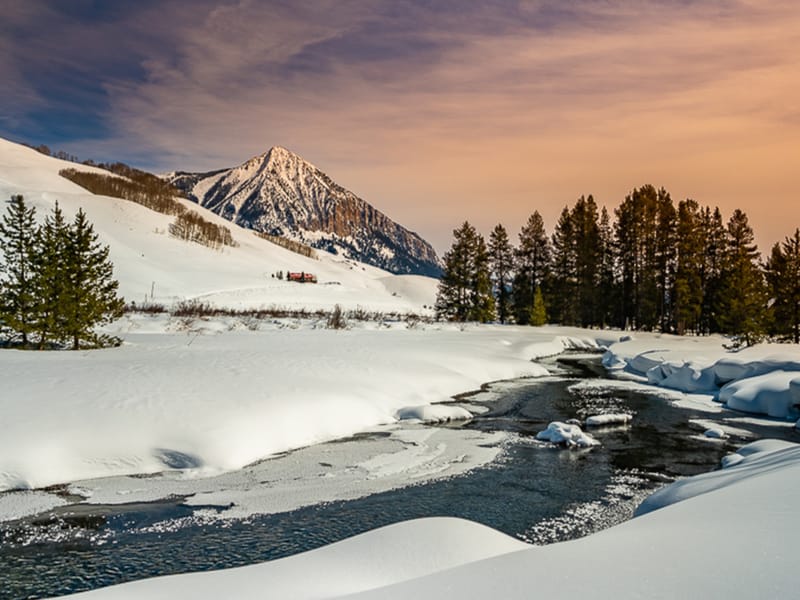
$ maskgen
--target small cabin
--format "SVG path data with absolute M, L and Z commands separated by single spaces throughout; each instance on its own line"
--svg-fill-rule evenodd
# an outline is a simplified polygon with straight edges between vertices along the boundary
M 302 272 L 288 272 L 287 277 L 288 281 L 293 281 L 301 283 L 317 283 L 317 279 L 315 275 L 310 273 Z

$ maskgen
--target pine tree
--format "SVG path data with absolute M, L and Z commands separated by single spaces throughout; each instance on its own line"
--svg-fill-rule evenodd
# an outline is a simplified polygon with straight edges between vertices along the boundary
M 766 309 L 767 301 L 765 285 L 760 267 L 758 263 L 759 254 L 754 241 L 754 235 L 745 213 L 736 208 L 730 219 L 727 228 L 727 249 L 723 272 L 722 295 L 720 299 L 719 319 L 724 331 L 732 336 L 735 347 L 752 345 L 759 342 L 764 336 L 766 328 Z
M 486 243 L 482 235 L 476 233 L 473 258 L 473 267 L 471 284 L 472 298 L 468 319 L 469 321 L 487 322 L 495 319 L 495 305 L 490 274 L 490 258 Z
M 491 292 L 491 281 L 489 271 L 489 254 L 484 240 L 467 221 L 462 226 L 453 232 L 454 242 L 443 258 L 444 268 L 439 284 L 435 308 L 437 317 L 460 322 L 471 320 L 485 322 L 494 318 L 494 299 Z
M 702 282 L 704 258 L 704 243 L 702 223 L 702 213 L 698 203 L 690 198 L 679 203 L 677 218 L 677 257 L 675 278 L 672 299 L 676 332 L 681 336 L 688 330 L 699 332 L 703 297 L 703 287 Z
M 618 321 L 616 307 L 617 292 L 615 282 L 615 251 L 612 227 L 608 210 L 604 206 L 601 211 L 598 233 L 599 237 L 599 253 L 600 259 L 597 303 L 599 308 L 599 326 L 605 327 Z
M 68 228 L 59 205 L 56 201 L 53 212 L 46 217 L 44 224 L 37 230 L 36 241 L 36 249 L 33 264 L 34 268 L 33 289 L 36 300 L 36 319 L 35 328 L 38 335 L 38 348 L 43 349 L 50 343 L 62 342 L 67 336 L 63 309 L 66 299 L 66 292 L 68 288 L 66 258 L 69 241 Z
M 669 296 L 671 289 L 674 254 L 674 207 L 668 193 L 663 188 L 657 191 L 653 185 L 646 185 L 632 191 L 616 210 L 617 220 L 615 230 L 615 240 L 618 252 L 621 280 L 621 294 L 622 320 L 625 326 L 635 329 L 651 330 L 657 327 L 666 328 L 670 313 Z
M 22 346 L 29 344 L 29 338 L 35 329 L 35 318 L 36 304 L 32 281 L 34 277 L 32 266 L 35 249 L 36 226 L 35 221 L 35 208 L 27 207 L 22 195 L 16 195 L 11 198 L 5 215 L 0 223 L 0 236 L 3 240 L 3 261 L 5 266 L 6 278 L 0 296 L 0 321 L 21 336 Z
M 571 212 L 571 218 L 574 239 L 576 296 L 575 302 L 577 306 L 575 323 L 585 327 L 590 327 L 598 324 L 598 300 L 599 268 L 601 260 L 600 232 L 598 220 L 598 208 L 591 194 L 587 197 L 581 196 L 576 202 Z
M 800 344 L 800 229 L 796 229 L 792 237 L 787 237 L 782 244 L 775 243 L 766 265 L 765 273 L 773 303 L 773 333 L 783 339 L 787 339 Z
M 519 233 L 519 245 L 516 252 L 516 272 L 514 280 L 512 296 L 515 319 L 520 324 L 528 324 L 533 306 L 535 290 L 543 286 L 549 274 L 551 257 L 551 249 L 541 215 L 536 210 L 529 218 L 526 224 Z
M 712 212 L 710 207 L 706 207 L 703 212 L 701 222 L 703 239 L 705 240 L 701 273 L 702 301 L 700 319 L 700 332 L 706 334 L 722 332 L 718 311 L 722 294 L 723 272 L 727 246 L 726 233 L 721 212 L 717 206 Z
M 63 329 L 73 350 L 78 350 L 82 341 L 94 345 L 106 341 L 97 337 L 93 331 L 96 326 L 112 321 L 122 315 L 124 301 L 116 295 L 119 285 L 113 277 L 113 266 L 108 257 L 110 248 L 101 244 L 91 224 L 87 221 L 85 213 L 80 208 L 67 232 L 67 243 L 65 257 L 66 276 L 63 303 L 60 309 L 64 316 Z
M 510 244 L 507 232 L 502 224 L 498 224 L 490 234 L 489 247 L 491 274 L 495 289 L 497 312 L 498 318 L 501 323 L 505 323 L 509 316 L 511 293 L 512 273 L 514 266 L 514 257 L 513 250 Z
M 541 288 L 537 287 L 534 294 L 533 303 L 529 323 L 533 326 L 541 326 L 547 324 L 547 316 L 544 299 L 541 290 Z
M 576 324 L 579 307 L 578 300 L 579 286 L 577 272 L 577 250 L 575 226 L 572 214 L 567 207 L 564 207 L 554 230 L 552 241 L 553 256 L 550 281 L 547 290 L 547 302 L 552 321 L 565 325 L 572 325 Z
M 656 233 L 654 262 L 653 267 L 655 271 L 657 300 L 657 317 L 661 331 L 666 332 L 670 331 L 673 318 L 673 306 L 672 297 L 677 257 L 676 246 L 677 212 L 669 193 L 662 186 L 657 194 Z

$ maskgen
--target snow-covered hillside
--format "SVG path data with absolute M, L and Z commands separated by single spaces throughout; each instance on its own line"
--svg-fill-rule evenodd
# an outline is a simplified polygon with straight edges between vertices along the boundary
M 41 219 L 58 201 L 69 219 L 81 206 L 104 242 L 110 246 L 116 277 L 120 282 L 120 292 L 128 301 L 141 302 L 146 299 L 167 304 L 190 297 L 229 308 L 250 308 L 329 309 L 338 303 L 344 308 L 362 308 L 369 311 L 426 313 L 435 301 L 436 280 L 421 276 L 395 276 L 383 270 L 320 251 L 317 261 L 281 248 L 188 201 L 183 201 L 189 208 L 202 212 L 206 219 L 229 227 L 238 246 L 216 250 L 170 237 L 168 227 L 173 218 L 150 210 L 129 201 L 94 195 L 58 175 L 59 170 L 69 168 L 108 174 L 102 170 L 45 156 L 27 147 L 0 139 L 0 200 L 21 193 L 30 205 L 35 206 Z M 280 271 L 308 272 L 317 275 L 319 284 L 299 284 L 276 279 L 271 276 Z

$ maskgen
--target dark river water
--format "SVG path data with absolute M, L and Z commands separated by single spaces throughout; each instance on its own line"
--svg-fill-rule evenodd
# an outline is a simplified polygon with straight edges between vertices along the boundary
M 582 536 L 628 519 L 636 505 L 653 490 L 676 477 L 712 470 L 724 454 L 745 442 L 734 438 L 723 443 L 700 440 L 688 420 L 709 415 L 673 407 L 663 398 L 644 391 L 599 387 L 569 389 L 577 382 L 604 376 L 598 358 L 562 358 L 557 365 L 563 372 L 557 377 L 529 380 L 503 393 L 500 399 L 486 405 L 490 409 L 464 427 L 513 432 L 512 441 L 498 461 L 457 477 L 378 494 L 356 500 L 328 503 L 279 514 L 249 518 L 245 520 L 205 523 L 192 518 L 193 510 L 174 501 L 111 507 L 86 506 L 85 513 L 71 516 L 45 516 L 0 526 L 0 598 L 36 598 L 57 596 L 151 576 L 239 566 L 295 554 L 398 521 L 427 516 L 455 516 L 477 521 L 532 543 L 543 544 Z M 589 450 L 562 450 L 534 442 L 535 434 L 553 421 L 609 412 L 635 413 L 632 426 L 592 431 L 603 445 Z M 797 442 L 797 434 L 784 429 L 748 427 L 756 437 L 783 435 Z

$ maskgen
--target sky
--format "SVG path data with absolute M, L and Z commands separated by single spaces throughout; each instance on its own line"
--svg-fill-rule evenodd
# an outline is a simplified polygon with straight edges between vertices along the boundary
M 747 211 L 762 252 L 800 227 L 800 204 L 794 191 L 800 168 L 800 4 L 794 0 L 534 0 L 528 1 L 404 0 L 191 0 L 0 0 L 0 136 L 102 161 L 120 160 L 155 172 L 208 170 L 237 165 L 277 144 L 289 148 L 400 223 L 430 240 L 440 253 L 450 245 L 453 230 L 467 219 L 486 235 L 496 223 L 504 223 L 514 241 L 531 212 L 538 209 L 551 232 L 562 208 L 585 194 L 612 210 L 632 189 L 648 183 L 668 190 L 676 202 L 690 196 L 703 205 L 719 206 L 727 218 L 736 207 Z

